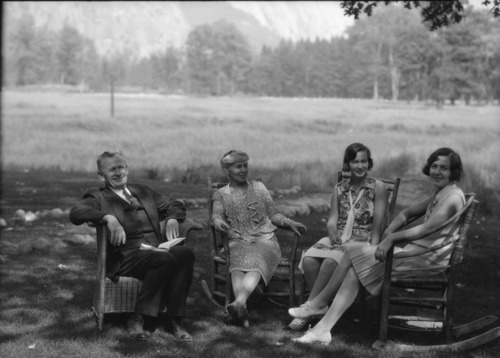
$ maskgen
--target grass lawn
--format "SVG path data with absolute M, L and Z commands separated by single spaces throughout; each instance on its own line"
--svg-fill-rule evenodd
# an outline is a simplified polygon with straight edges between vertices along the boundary
M 251 327 L 246 329 L 224 323 L 221 311 L 204 296 L 199 282 L 209 277 L 209 253 L 206 232 L 198 232 L 188 245 L 194 249 L 196 256 L 195 275 L 189 298 L 187 326 L 195 341 L 189 344 L 178 343 L 160 327 L 147 342 L 130 341 L 124 329 L 127 315 L 107 316 L 104 331 L 98 333 L 91 309 L 94 287 L 96 252 L 95 242 L 84 243 L 74 239 L 75 235 L 93 235 L 93 230 L 85 226 L 75 227 L 65 217 L 60 219 L 43 219 L 27 225 L 10 224 L 1 231 L 0 252 L 1 265 L 0 316 L 0 357 L 258 357 L 398 357 L 397 353 L 381 354 L 370 347 L 378 335 L 378 311 L 375 299 L 369 302 L 367 323 L 359 323 L 358 309 L 354 306 L 339 322 L 332 332 L 334 340 L 327 347 L 316 345 L 306 346 L 292 343 L 290 339 L 300 335 L 284 330 L 290 319 L 285 308 L 273 304 L 256 295 L 249 304 Z M 478 215 L 472 228 L 456 291 L 455 324 L 466 323 L 486 315 L 500 316 L 498 301 L 500 294 L 500 240 L 498 218 Z M 73 205 L 85 188 L 96 185 L 95 175 L 44 170 L 26 172 L 9 170 L 2 173 L 2 217 L 10 218 L 18 208 L 34 211 L 57 208 L 66 209 Z M 205 190 L 202 185 L 186 184 L 169 184 L 163 181 L 151 181 L 139 180 L 176 197 L 189 198 L 205 197 Z M 404 357 L 498 357 L 500 353 L 500 338 L 492 343 L 468 352 L 454 353 L 405 354 Z M 295 218 L 309 226 L 309 232 L 301 241 L 301 248 L 308 247 L 323 234 L 325 214 L 313 214 Z M 411 344 L 436 343 L 435 337 L 409 335 L 390 330 L 391 339 Z M 188 208 L 188 214 L 198 220 L 203 218 L 203 208 Z

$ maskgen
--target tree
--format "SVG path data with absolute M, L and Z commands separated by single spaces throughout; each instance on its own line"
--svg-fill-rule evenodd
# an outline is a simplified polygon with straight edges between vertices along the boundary
M 79 81 L 78 63 L 80 59 L 80 54 L 82 46 L 82 40 L 77 30 L 69 25 L 64 25 L 60 31 L 59 38 L 59 46 L 57 54 L 59 68 L 60 84 L 77 84 Z
M 12 64 L 15 68 L 16 75 L 14 77 L 15 85 L 24 85 L 36 82 L 35 81 L 34 66 L 36 60 L 34 48 L 36 43 L 35 24 L 33 16 L 28 13 L 24 13 L 17 23 L 9 39 L 9 48 L 13 58 Z
M 189 33 L 186 45 L 187 51 L 187 67 L 190 90 L 195 92 L 219 95 L 226 94 L 233 95 L 241 87 L 245 86 L 251 61 L 250 47 L 245 37 L 234 25 L 224 21 L 219 21 L 213 24 L 198 26 Z
M 375 7 L 380 3 L 387 5 L 391 3 L 401 3 L 406 9 L 418 8 L 420 7 L 423 20 L 430 25 L 431 30 L 435 30 L 444 26 L 447 26 L 451 23 L 459 23 L 464 16 L 464 8 L 461 0 L 439 1 L 417 1 L 401 0 L 375 1 L 363 0 L 361 1 L 342 1 L 341 6 L 344 10 L 345 16 L 354 16 L 355 19 L 358 19 L 360 14 L 364 13 L 370 17 L 373 13 Z M 491 13 L 496 17 L 500 17 L 500 0 L 485 0 L 481 3 L 485 6 L 492 6 Z
M 347 31 L 353 47 L 353 52 L 358 59 L 359 66 L 366 69 L 370 78 L 372 79 L 372 87 L 373 85 L 372 97 L 375 101 L 379 99 L 379 78 L 383 68 L 382 52 L 385 40 L 385 31 L 377 16 L 372 18 L 368 18 L 358 22 Z
M 33 64 L 33 71 L 34 71 L 37 83 L 52 83 L 57 81 L 57 61 L 56 57 L 57 43 L 57 34 L 45 27 L 37 29 L 36 33 L 35 42 L 33 49 L 36 60 Z

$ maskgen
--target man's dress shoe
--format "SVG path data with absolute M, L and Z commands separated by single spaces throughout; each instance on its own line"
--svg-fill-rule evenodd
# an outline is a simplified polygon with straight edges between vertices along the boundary
M 144 319 L 141 314 L 135 313 L 133 313 L 127 322 L 127 329 L 128 333 L 133 339 L 138 340 L 145 340 L 147 339 L 147 335 L 145 331 L 143 329 Z
M 176 318 L 172 319 L 168 319 L 165 325 L 165 330 L 169 332 L 174 336 L 176 340 L 183 342 L 189 342 L 193 341 L 193 339 L 191 335 L 186 331 L 182 324 L 182 320 L 179 318 Z

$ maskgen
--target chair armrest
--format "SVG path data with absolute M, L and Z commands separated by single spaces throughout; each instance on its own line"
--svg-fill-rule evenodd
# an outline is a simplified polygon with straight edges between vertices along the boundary
M 276 236 L 279 237 L 284 237 L 287 241 L 291 239 L 292 243 L 291 244 L 291 250 L 287 250 L 289 257 L 287 258 L 291 261 L 292 267 L 295 267 L 295 263 L 297 260 L 296 256 L 298 244 L 299 235 L 297 235 L 294 231 L 287 227 L 288 228 L 281 228 L 276 232 Z M 283 239 L 280 239 L 281 243 L 284 244 Z M 283 254 L 283 247 L 281 247 L 282 252 Z
M 187 239 L 190 234 L 193 231 L 197 231 L 202 230 L 206 227 L 203 224 L 196 222 L 191 219 L 187 217 L 186 218 L 183 222 L 179 224 L 179 237 L 184 237 Z M 162 240 L 165 241 L 166 239 L 166 226 L 167 220 L 163 220 L 161 223 L 161 230 Z
M 106 264 L 107 250 L 107 246 L 109 231 L 106 224 L 102 223 L 95 224 L 96 229 L 97 247 L 98 254 L 97 257 L 97 279 L 102 282 L 106 276 Z
M 456 224 L 460 226 L 462 217 L 467 211 L 472 204 L 474 200 L 475 196 L 471 196 L 467 201 L 465 205 L 451 217 L 447 220 L 439 225 L 436 226 L 419 235 L 409 238 L 398 241 L 398 244 L 406 243 L 424 238 L 437 232 L 449 225 L 451 223 L 456 222 Z M 404 230 L 407 225 L 417 219 L 411 219 L 404 223 L 406 224 L 399 230 Z
M 187 238 L 192 231 L 199 231 L 204 229 L 204 225 L 200 223 L 196 222 L 191 219 L 187 217 L 186 218 L 179 226 L 179 233 L 180 237 L 185 237 Z

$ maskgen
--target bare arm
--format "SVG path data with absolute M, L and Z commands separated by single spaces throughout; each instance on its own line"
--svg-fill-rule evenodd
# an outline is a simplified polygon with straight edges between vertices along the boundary
M 283 228 L 287 228 L 291 230 L 297 234 L 299 236 L 307 231 L 307 227 L 304 225 L 288 218 L 282 214 L 278 212 L 277 212 L 271 217 L 271 221 L 275 226 Z
M 338 198 L 337 187 L 335 187 L 332 196 L 331 202 L 331 206 L 327 223 L 327 233 L 330 240 L 332 244 L 337 244 L 339 245 L 343 243 L 340 238 L 337 234 L 338 212 Z
M 427 208 L 432 198 L 431 196 L 418 203 L 401 211 L 392 221 L 386 229 L 383 234 L 382 241 L 389 235 L 400 229 L 406 222 L 408 220 L 414 217 L 419 217 L 425 214 Z
M 229 224 L 225 221 L 225 211 L 223 205 L 221 194 L 219 192 L 215 192 L 213 196 L 213 201 L 212 220 L 216 230 L 218 231 L 227 232 L 230 228 Z
M 387 204 L 388 195 L 387 190 L 384 183 L 378 180 L 375 189 L 374 215 L 371 235 L 371 239 L 370 241 L 371 245 L 377 245 L 380 241 Z
M 412 228 L 391 233 L 380 243 L 375 253 L 375 257 L 381 261 L 385 260 L 386 255 L 388 250 L 396 243 L 403 240 L 412 238 L 424 233 L 433 228 L 443 223 L 456 213 L 462 207 L 463 203 L 459 195 L 452 195 L 447 198 L 438 210 L 425 222 Z M 429 198 L 418 204 L 413 207 L 407 209 L 409 217 L 415 216 L 416 213 L 420 212 L 420 214 L 426 210 L 422 207 L 425 202 L 430 203 L 431 197 Z

